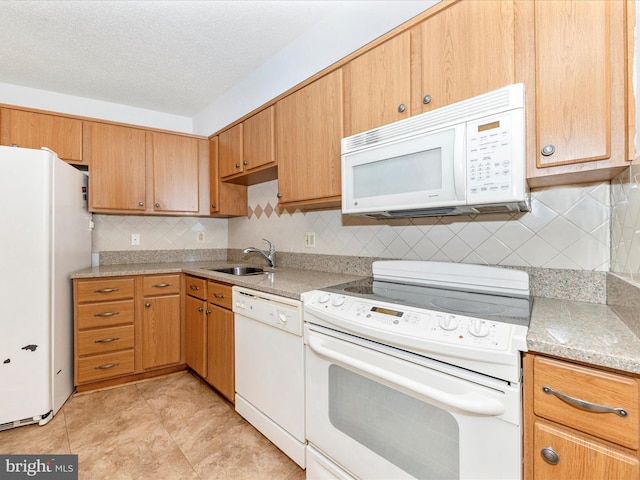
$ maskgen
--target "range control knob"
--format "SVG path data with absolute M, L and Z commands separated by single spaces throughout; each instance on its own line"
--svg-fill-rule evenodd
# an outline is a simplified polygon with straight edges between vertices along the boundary
M 333 306 L 339 307 L 339 306 L 343 305 L 345 301 L 345 297 L 343 296 L 338 296 L 333 298 Z
M 485 321 L 480 319 L 475 319 L 470 325 L 468 330 L 470 334 L 476 337 L 486 337 L 489 333 L 489 328 Z
M 323 295 L 322 293 L 318 299 L 318 302 L 322 304 L 328 302 L 330 298 L 330 297 L 328 294 L 324 293 Z
M 439 324 L 441 328 L 447 331 L 451 331 L 456 329 L 458 326 L 458 320 L 452 315 L 447 315 L 440 319 Z

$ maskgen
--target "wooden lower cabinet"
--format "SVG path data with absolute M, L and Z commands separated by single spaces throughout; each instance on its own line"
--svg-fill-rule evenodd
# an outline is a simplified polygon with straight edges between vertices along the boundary
M 181 274 L 177 274 L 81 279 L 74 279 L 74 327 L 75 365 L 74 380 L 79 392 L 185 369 L 182 357 L 182 321 Z
M 636 376 L 602 370 L 540 355 L 528 353 L 524 358 L 524 480 L 550 479 L 567 480 L 616 479 L 640 480 L 639 428 L 639 402 L 640 382 Z M 600 413 L 589 408 L 591 404 L 602 407 Z M 624 410 L 611 411 L 608 407 Z
M 209 304 L 208 327 L 208 366 L 206 380 L 231 402 L 234 402 L 235 391 L 234 342 L 234 321 L 233 312 L 215 305 Z
M 187 275 L 185 279 L 185 290 L 186 294 L 185 303 L 185 363 L 200 376 L 204 378 L 207 376 L 207 344 L 208 340 L 207 335 L 207 281 L 199 278 Z

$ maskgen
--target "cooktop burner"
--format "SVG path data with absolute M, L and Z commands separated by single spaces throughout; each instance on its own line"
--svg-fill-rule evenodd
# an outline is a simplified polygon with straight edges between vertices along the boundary
M 528 326 L 533 301 L 530 297 L 465 291 L 436 287 L 388 282 L 368 278 L 322 289 L 325 291 L 385 302 L 416 307 L 448 313 L 459 314 L 485 319 Z

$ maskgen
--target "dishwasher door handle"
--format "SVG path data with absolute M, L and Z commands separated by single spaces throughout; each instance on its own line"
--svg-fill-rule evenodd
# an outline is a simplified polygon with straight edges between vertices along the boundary
M 308 336 L 308 345 L 310 349 L 321 356 L 393 384 L 413 392 L 427 401 L 434 401 L 470 414 L 486 416 L 498 416 L 505 413 L 505 407 L 500 401 L 472 392 L 464 394 L 451 394 L 384 369 L 333 350 L 323 345 L 322 341 L 313 335 Z

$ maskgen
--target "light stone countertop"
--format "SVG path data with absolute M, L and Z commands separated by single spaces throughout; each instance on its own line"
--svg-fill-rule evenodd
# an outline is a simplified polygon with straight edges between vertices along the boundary
M 632 373 L 640 374 L 640 339 L 607 305 L 556 299 L 535 297 L 527 338 L 528 351 L 546 354 L 570 360 Z
M 541 297 L 535 297 L 527 339 L 529 351 L 636 374 L 640 374 L 640 338 L 630 330 L 609 306 L 602 304 Z M 335 285 L 362 278 L 361 276 L 285 267 L 272 269 L 264 268 L 270 273 L 248 276 L 237 276 L 215 272 L 208 269 L 238 265 L 257 266 L 249 263 L 237 263 L 222 260 L 216 261 L 123 264 L 98 266 L 76 272 L 70 276 L 75 279 L 131 275 L 147 275 L 185 272 L 193 275 L 299 300 L 303 292 Z
M 254 289 L 269 293 L 299 300 L 302 293 L 351 281 L 365 278 L 361 276 L 284 267 L 272 269 L 262 266 L 267 273 L 256 275 L 238 276 L 216 272 L 209 269 L 240 265 L 256 267 L 255 264 L 219 261 L 200 262 L 178 262 L 110 265 L 93 267 L 78 271 L 71 275 L 71 279 L 92 278 L 131 275 L 144 275 L 174 273 L 182 272 L 209 279 L 226 283 Z

